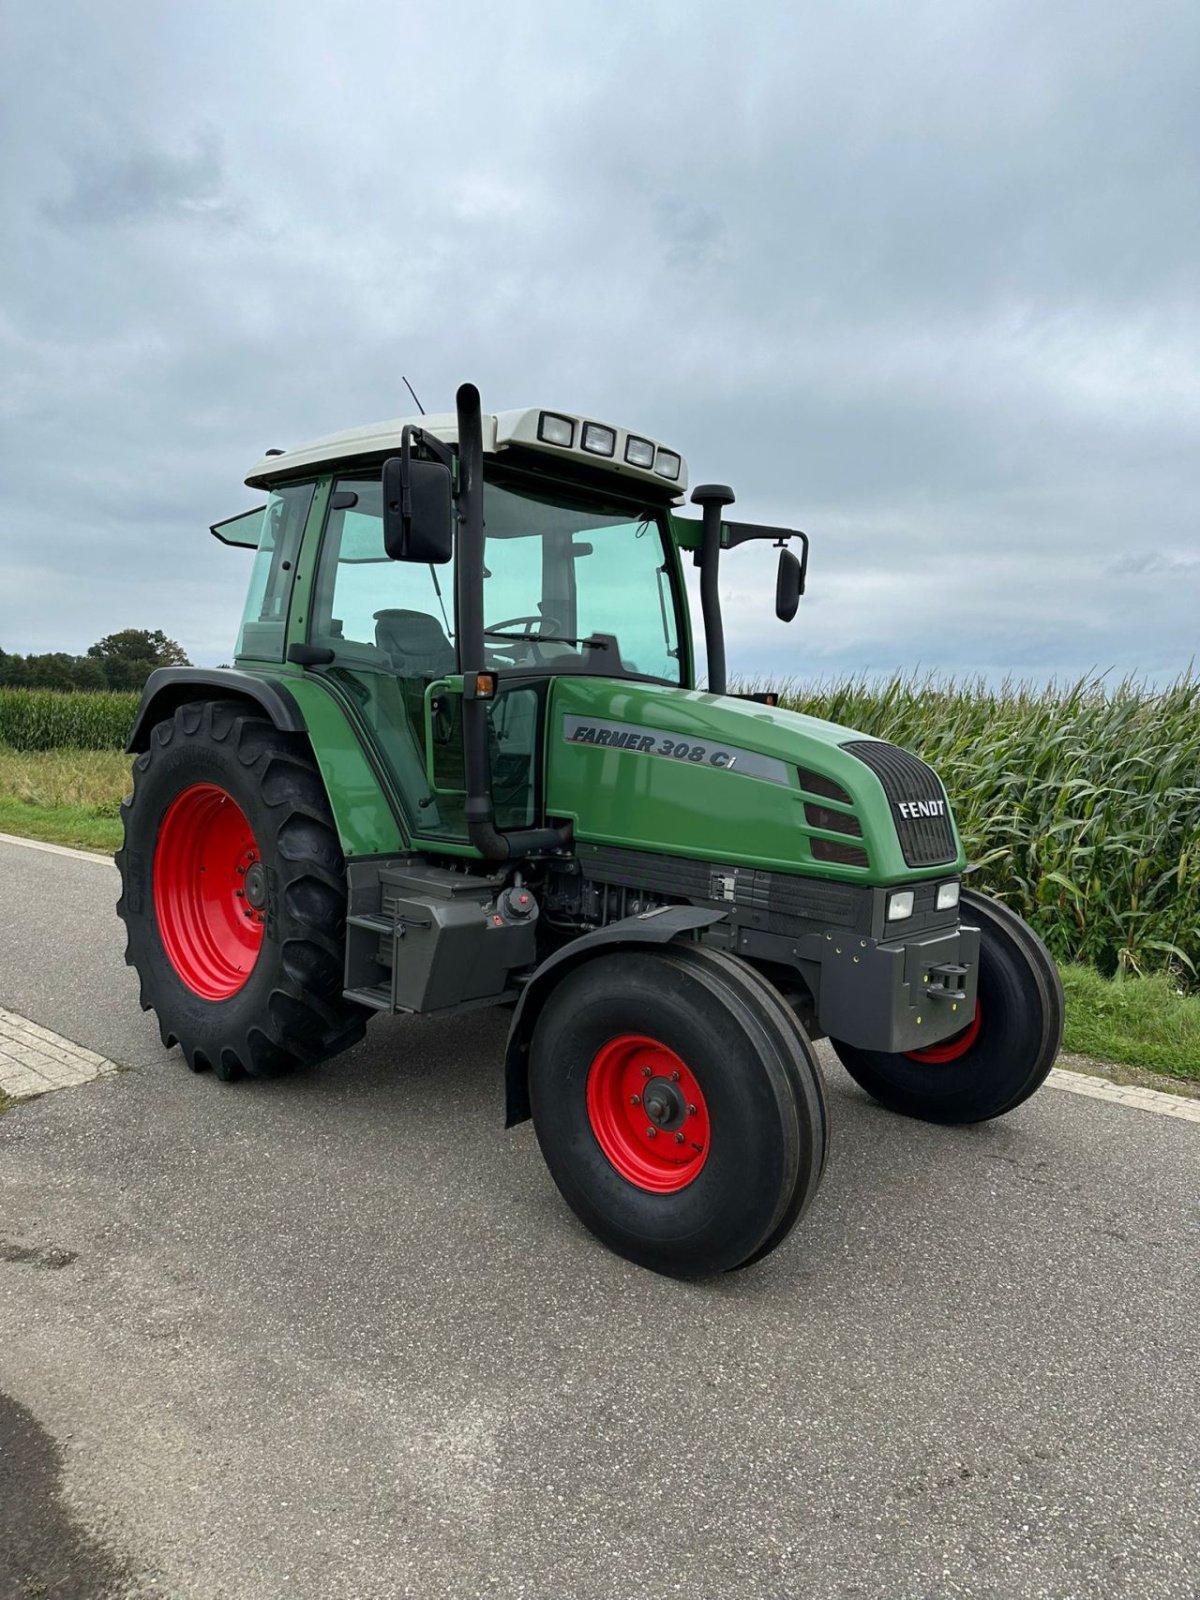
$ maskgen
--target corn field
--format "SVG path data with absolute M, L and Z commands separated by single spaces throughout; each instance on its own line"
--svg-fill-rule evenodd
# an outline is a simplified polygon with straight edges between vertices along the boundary
M 850 681 L 809 687 L 789 683 L 782 703 L 905 746 L 935 767 L 947 787 L 974 871 L 970 881 L 1002 898 L 1037 929 L 1057 957 L 1085 962 L 1104 972 L 1169 970 L 1190 987 L 1200 986 L 1200 679 L 1190 673 L 1159 692 L 1130 681 L 1108 687 L 1097 681 L 1041 687 L 897 678 L 887 682 Z
M 978 885 L 1002 898 L 1035 925 L 1058 958 L 1084 961 L 1103 972 L 1168 970 L 1189 987 L 1200 988 L 1200 680 L 1190 674 L 1159 692 L 1131 682 L 1108 687 L 1096 681 L 1041 687 L 897 678 L 885 683 L 857 681 L 785 687 L 783 704 L 895 742 L 922 756 L 939 772 L 949 791 Z M 0 744 L 25 753 L 58 749 L 113 750 L 122 748 L 138 704 L 138 695 L 0 690 Z
M 135 692 L 69 692 L 0 688 L 0 746 L 20 752 L 38 752 L 67 748 L 82 750 L 118 750 L 124 747 L 141 697 Z

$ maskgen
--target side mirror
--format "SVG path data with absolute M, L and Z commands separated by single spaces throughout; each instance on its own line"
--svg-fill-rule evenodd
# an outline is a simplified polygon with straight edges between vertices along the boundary
M 383 468 L 382 485 L 384 540 L 387 555 L 393 560 L 423 563 L 444 564 L 452 559 L 454 544 L 454 508 L 450 470 L 440 462 L 409 459 L 406 466 L 403 456 L 387 459 Z
M 802 590 L 802 570 L 800 561 L 788 549 L 781 549 L 778 562 L 775 607 L 777 617 L 784 622 L 791 622 L 796 614 Z

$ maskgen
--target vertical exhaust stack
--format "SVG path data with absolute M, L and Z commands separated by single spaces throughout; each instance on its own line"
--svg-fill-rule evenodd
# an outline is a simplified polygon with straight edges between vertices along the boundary
M 477 387 L 464 383 L 456 393 L 460 481 L 458 500 L 459 533 L 455 579 L 459 668 L 464 678 L 462 716 L 466 797 L 464 807 L 468 839 L 489 861 L 504 861 L 532 853 L 562 848 L 570 839 L 569 827 L 498 832 L 495 825 L 490 772 L 488 701 L 476 695 L 476 676 L 489 670 L 485 659 L 483 587 L 484 578 L 483 455 L 481 399 Z
M 701 605 L 706 638 L 708 691 L 717 694 L 726 693 L 726 668 L 724 639 L 718 582 L 721 539 L 722 509 L 736 500 L 732 489 L 725 485 L 709 484 L 696 486 L 690 499 L 702 507 L 701 582 Z

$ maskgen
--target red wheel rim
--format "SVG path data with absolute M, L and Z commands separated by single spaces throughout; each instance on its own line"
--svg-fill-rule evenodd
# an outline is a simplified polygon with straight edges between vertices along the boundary
M 596 1052 L 587 1075 L 586 1100 L 590 1125 L 604 1155 L 623 1178 L 643 1190 L 658 1193 L 676 1192 L 694 1181 L 706 1162 L 710 1144 L 710 1121 L 706 1102 L 695 1076 L 674 1052 L 648 1036 L 628 1034 L 612 1038 Z
M 978 1000 L 973 1018 L 961 1032 L 940 1044 L 921 1050 L 905 1052 L 906 1058 L 922 1064 L 941 1065 L 956 1061 L 966 1054 L 977 1040 L 981 1026 L 981 1010 Z
M 241 808 L 218 785 L 196 784 L 181 792 L 167 809 L 160 824 L 153 866 L 154 901 L 159 934 L 169 960 L 185 986 L 206 1000 L 223 1000 L 240 991 L 250 976 L 261 948 L 266 910 L 266 878 L 255 836 Z

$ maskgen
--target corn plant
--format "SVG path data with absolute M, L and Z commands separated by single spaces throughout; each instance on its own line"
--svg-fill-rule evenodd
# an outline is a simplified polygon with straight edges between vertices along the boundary
M 60 749 L 103 750 L 124 748 L 140 699 L 136 692 L 70 692 L 0 688 L 0 745 L 25 753 Z

